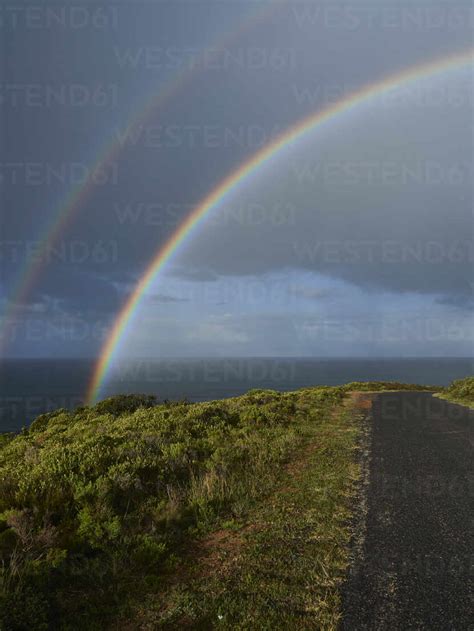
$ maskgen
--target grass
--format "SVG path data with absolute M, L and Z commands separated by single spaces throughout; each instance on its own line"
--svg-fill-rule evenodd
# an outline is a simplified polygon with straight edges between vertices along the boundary
M 307 415 L 300 427 L 304 436 L 302 452 L 294 462 L 286 468 L 275 490 L 247 511 L 243 519 L 224 523 L 221 531 L 200 543 L 207 552 L 201 559 L 189 558 L 180 569 L 181 581 L 157 599 L 155 594 L 150 594 L 132 617 L 138 628 L 179 628 L 260 629 L 336 629 L 340 615 L 339 586 L 346 570 L 350 498 L 359 472 L 355 453 L 359 428 L 358 418 L 343 410 L 326 413 L 313 404 L 311 393 L 306 393 Z
M 199 404 L 162 402 L 138 395 L 111 398 L 93 407 L 42 415 L 18 435 L 5 437 L 0 443 L 0 629 L 89 629 L 223 628 L 232 629 L 335 628 L 340 615 L 338 588 L 345 569 L 351 494 L 358 476 L 357 447 L 360 425 L 357 416 L 343 408 L 344 397 L 352 390 L 413 389 L 403 384 L 375 383 L 305 389 L 287 393 L 256 389 L 240 397 Z
M 474 377 L 469 377 L 467 378 L 453 381 L 452 384 L 435 395 L 439 398 L 463 405 L 474 409 Z

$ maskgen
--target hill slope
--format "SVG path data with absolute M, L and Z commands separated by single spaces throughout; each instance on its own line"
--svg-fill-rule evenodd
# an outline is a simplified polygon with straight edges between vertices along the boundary
M 0 627 L 7 629 L 101 629 L 117 625 L 132 628 L 213 628 L 315 628 L 334 628 L 340 615 L 338 586 L 346 568 L 350 498 L 359 474 L 357 450 L 363 427 L 356 416 L 343 407 L 344 396 L 351 390 L 415 389 L 401 384 L 383 383 L 305 389 L 294 392 L 252 391 L 241 397 L 199 404 L 157 403 L 150 397 L 134 396 L 114 397 L 93 407 L 42 415 L 18 436 L 5 436 L 0 444 Z
M 441 393 L 437 394 L 438 397 L 456 403 L 468 406 L 474 408 L 474 377 L 469 377 L 467 378 L 453 381 L 450 386 L 444 389 Z

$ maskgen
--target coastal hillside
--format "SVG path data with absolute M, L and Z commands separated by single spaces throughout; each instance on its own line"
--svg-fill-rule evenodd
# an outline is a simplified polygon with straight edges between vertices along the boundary
M 437 395 L 440 398 L 456 403 L 469 406 L 474 408 L 474 377 L 469 377 L 467 378 L 453 381 L 450 385 Z
M 149 396 L 131 395 L 115 397 L 71 412 L 63 409 L 41 416 L 19 434 L 2 435 L 0 446 L 0 628 L 7 630 L 61 629 L 250 628 L 335 628 L 340 618 L 339 588 L 347 566 L 351 504 L 361 472 L 359 458 L 365 430 L 352 391 L 410 390 L 431 388 L 389 382 L 385 383 L 354 383 L 339 387 L 318 387 L 283 393 L 270 390 L 253 390 L 240 397 L 204 403 L 160 402 Z

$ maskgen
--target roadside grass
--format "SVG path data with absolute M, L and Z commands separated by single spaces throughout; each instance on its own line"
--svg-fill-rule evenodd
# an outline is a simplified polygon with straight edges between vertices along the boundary
M 469 407 L 474 410 L 474 377 L 469 377 L 467 378 L 453 381 L 448 387 L 439 392 L 434 395 L 438 398 Z
M 385 381 L 377 382 L 370 381 L 366 382 L 350 382 L 340 387 L 346 392 L 367 392 L 365 393 L 376 392 L 405 391 L 420 391 L 437 392 L 443 389 L 442 387 L 434 385 L 409 384 L 400 382 L 390 381 Z
M 0 440 L 0 628 L 9 630 L 84 629 L 226 628 L 231 629 L 335 628 L 340 615 L 338 587 L 345 568 L 351 493 L 358 475 L 357 444 L 360 427 L 357 415 L 341 408 L 346 395 L 353 390 L 424 389 L 410 384 L 374 383 L 331 387 L 317 387 L 282 393 L 271 390 L 253 390 L 240 397 L 195 404 L 184 402 L 157 402 L 152 396 L 122 395 L 71 412 L 63 409 L 40 416 L 28 428 Z
M 284 393 L 268 390 L 253 390 L 240 397 L 200 404 L 164 403 L 158 405 L 148 397 L 115 397 L 92 408 L 80 408 L 74 412 L 60 410 L 38 417 L 29 428 L 4 443 L 0 451 L 0 629 L 103 629 L 122 611 L 128 611 L 148 593 L 161 593 L 183 550 L 200 537 L 220 528 L 223 521 L 231 522 L 241 520 L 252 503 L 259 502 L 273 490 L 288 463 L 307 440 L 308 419 L 322 418 L 343 400 L 344 390 L 324 387 Z
M 302 441 L 300 454 L 284 471 L 275 490 L 250 508 L 240 519 L 223 522 L 221 530 L 202 540 L 177 569 L 180 580 L 159 595 L 150 592 L 131 616 L 136 629 L 214 629 L 244 630 L 251 629 L 336 629 L 341 616 L 339 590 L 348 562 L 350 502 L 360 472 L 356 453 L 360 426 L 358 414 L 351 408 L 320 407 L 309 392 L 305 396 L 308 406 L 306 415 L 300 426 Z

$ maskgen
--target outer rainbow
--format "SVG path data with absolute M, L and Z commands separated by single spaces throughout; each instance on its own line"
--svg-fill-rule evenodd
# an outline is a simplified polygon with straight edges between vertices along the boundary
M 41 274 L 49 247 L 59 239 L 94 188 L 93 178 L 91 177 L 72 189 L 54 211 L 52 219 L 47 225 L 38 239 L 38 249 L 32 261 L 26 260 L 18 274 L 6 307 L 0 321 L 0 355 L 3 354 L 8 343 L 8 327 L 14 320 L 19 308 L 28 297 L 33 287 Z M 157 108 L 161 107 L 191 80 L 200 64 L 191 64 L 188 68 L 186 64 L 181 71 L 156 94 L 149 96 L 139 110 L 132 113 L 126 126 L 121 131 L 121 136 L 127 137 L 139 121 L 146 121 Z M 250 11 L 243 22 L 239 22 L 235 28 L 225 33 L 211 47 L 220 49 L 229 44 L 249 28 L 270 16 L 282 3 L 271 1 L 255 11 Z M 90 173 L 105 168 L 115 159 L 122 149 L 119 139 L 114 137 L 112 141 L 104 144 L 91 162 Z M 199 60 L 208 51 L 207 46 L 195 61 Z
M 350 110 L 374 97 L 379 96 L 402 84 L 410 83 L 421 77 L 429 77 L 457 67 L 472 63 L 474 59 L 474 48 L 462 53 L 415 66 L 392 75 L 378 82 L 365 86 L 326 108 L 302 120 L 257 152 L 233 172 L 203 200 L 181 225 L 154 258 L 119 314 L 103 347 L 98 361 L 95 367 L 87 394 L 87 400 L 90 404 L 95 401 L 118 346 L 127 329 L 143 295 L 161 270 L 200 221 L 233 190 L 250 175 L 279 152 L 297 141 L 306 133 L 313 130 L 333 118 Z

